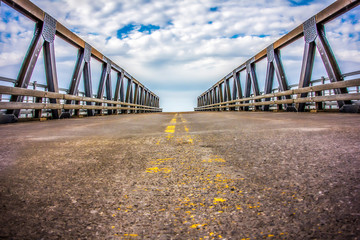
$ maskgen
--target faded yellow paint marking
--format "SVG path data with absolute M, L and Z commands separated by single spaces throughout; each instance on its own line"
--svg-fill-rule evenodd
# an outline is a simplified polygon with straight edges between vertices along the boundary
M 216 202 L 225 202 L 226 200 L 227 199 L 219 198 L 214 198 L 214 202 L 213 200 L 214 204 Z
M 186 127 L 188 126 L 184 126 L 184 130 L 187 132 L 189 132 L 189 128 Z
M 227 162 L 222 158 L 210 158 L 212 159 L 208 159 L 202 160 L 202 162 L 206 162 L 210 163 L 215 162 Z
M 208 224 L 194 224 L 189 227 L 191 228 L 195 228 L 202 227 Z
M 124 234 L 125 237 L 136 237 L 139 235 L 137 234 Z
M 175 126 L 173 125 L 169 125 L 171 126 L 167 126 L 167 129 L 166 127 L 165 132 L 170 133 L 174 133 L 175 131 Z
M 171 119 L 170 123 L 175 124 L 176 124 L 177 121 L 176 118 L 172 118 L 174 119 Z
M 148 173 L 158 173 L 156 172 L 170 173 L 171 171 L 171 169 L 169 168 L 163 168 L 153 167 L 151 168 L 147 168 L 146 171 Z

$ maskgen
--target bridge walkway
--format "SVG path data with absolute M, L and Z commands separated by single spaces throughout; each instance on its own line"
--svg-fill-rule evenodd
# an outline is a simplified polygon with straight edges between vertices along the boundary
M 321 114 L 296 113 L 237 112 L 198 112 L 194 113 L 164 113 L 108 116 L 0 125 L 0 160 L 1 165 L 0 184 L 1 195 L 0 234 L 1 238 L 22 239 L 57 239 L 223 239 L 351 239 L 359 236 L 359 185 L 360 121 L 357 115 L 325 113 Z

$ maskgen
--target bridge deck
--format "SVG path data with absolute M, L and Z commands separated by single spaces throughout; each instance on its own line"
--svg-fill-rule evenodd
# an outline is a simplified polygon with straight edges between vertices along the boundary
M 236 112 L 199 112 L 172 114 L 168 113 L 109 116 L 43 122 L 21 123 L 0 126 L 0 162 L 1 166 L 0 183 L 0 237 L 17 239 L 54 238 L 70 239 L 85 238 L 96 239 L 210 239 L 231 238 L 268 239 L 351 239 L 360 236 L 359 225 L 360 204 L 359 186 L 360 120 L 357 115 L 337 114 L 323 114 Z

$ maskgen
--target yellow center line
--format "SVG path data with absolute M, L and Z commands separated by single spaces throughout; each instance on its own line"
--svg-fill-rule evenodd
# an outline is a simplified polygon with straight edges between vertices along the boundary
M 169 125 L 171 126 L 167 126 L 165 130 L 166 133 L 174 133 L 175 131 L 175 126 L 173 125 Z

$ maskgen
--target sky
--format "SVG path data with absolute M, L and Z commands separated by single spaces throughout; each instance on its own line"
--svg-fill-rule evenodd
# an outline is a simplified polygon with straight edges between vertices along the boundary
M 197 97 L 211 86 L 254 55 L 332 3 L 332 0 L 174 0 L 96 0 L 33 0 L 33 2 L 91 45 L 115 62 L 160 97 L 160 104 L 164 111 L 192 111 L 196 105 Z M 0 76 L 16 78 L 21 63 L 33 35 L 34 23 L 1 3 L 0 40 Z M 343 73 L 359 70 L 360 56 L 360 7 L 358 7 L 326 25 L 326 34 Z M 59 38 L 56 38 L 55 43 L 57 67 L 60 87 L 68 88 L 75 63 L 77 50 Z M 280 50 L 289 84 L 298 83 L 304 44 L 303 38 Z M 95 94 L 100 75 L 101 63 L 92 60 L 91 65 L 92 69 L 93 89 Z M 31 81 L 44 82 L 43 61 L 40 56 Z M 256 65 L 260 88 L 263 92 L 266 67 L 265 60 Z M 317 53 L 313 78 L 327 75 Z

